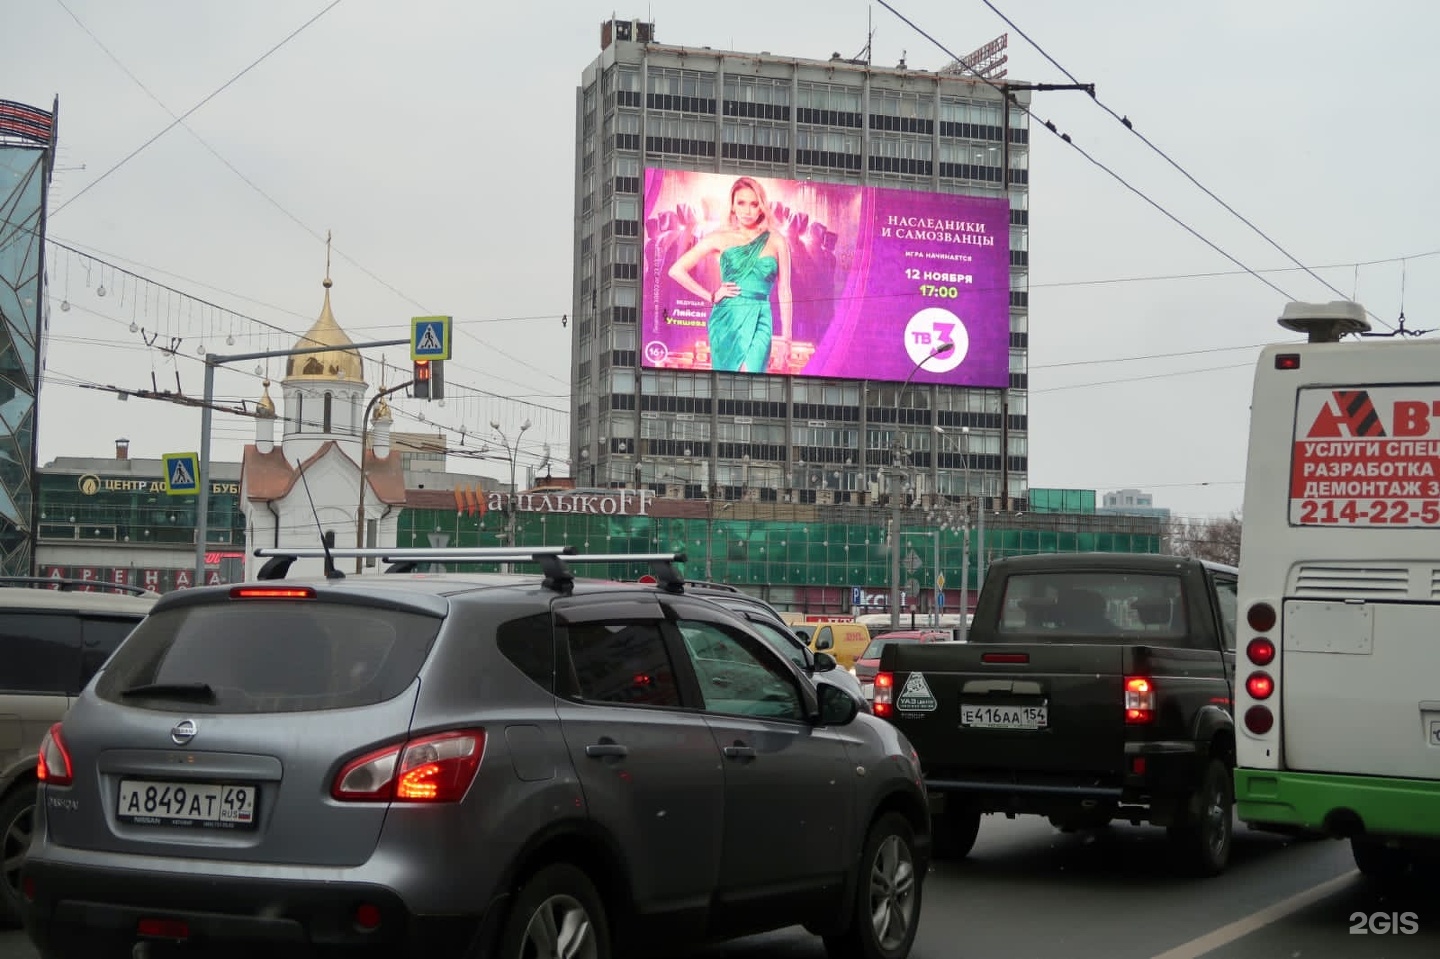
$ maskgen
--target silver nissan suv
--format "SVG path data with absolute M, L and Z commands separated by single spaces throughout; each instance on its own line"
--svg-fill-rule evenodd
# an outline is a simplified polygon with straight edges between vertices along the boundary
M 800 924 L 823 939 L 829 955 L 851 959 L 905 959 L 916 933 L 931 832 L 918 758 L 906 739 L 836 686 L 818 686 L 732 612 L 689 595 L 674 575 L 662 587 L 576 579 L 569 567 L 590 560 L 556 549 L 506 557 L 541 564 L 541 574 L 413 573 L 403 561 L 382 575 L 285 580 L 294 551 L 273 557 L 262 579 L 241 585 L 189 589 L 164 596 L 45 738 L 38 763 L 40 803 L 21 881 L 27 932 L 45 959 L 107 959 L 139 955 L 247 956 L 582 957 L 672 956 L 692 945 Z M 331 549 L 334 558 L 376 551 Z

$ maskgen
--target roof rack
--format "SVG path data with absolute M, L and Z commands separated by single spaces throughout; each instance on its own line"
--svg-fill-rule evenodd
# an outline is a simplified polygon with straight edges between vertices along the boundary
M 77 589 L 96 590 L 109 590 L 139 596 L 151 595 L 152 591 L 143 587 L 109 581 L 66 578 L 55 578 L 39 576 L 0 576 L 0 586 L 19 585 L 58 589 L 62 591 L 73 591 Z
M 686 562 L 685 553 L 647 553 L 579 554 L 575 546 L 538 546 L 517 548 L 499 547 L 377 547 L 328 549 L 329 558 L 375 558 L 390 564 L 385 573 L 411 573 L 421 563 L 491 563 L 536 562 L 545 576 L 543 586 L 561 592 L 569 592 L 575 582 L 569 564 L 629 563 L 648 562 L 657 581 L 667 592 L 682 593 L 686 581 L 673 564 Z M 268 548 L 254 549 L 254 556 L 270 558 L 258 574 L 259 579 L 283 579 L 294 561 L 303 558 L 326 558 L 328 551 L 324 547 Z

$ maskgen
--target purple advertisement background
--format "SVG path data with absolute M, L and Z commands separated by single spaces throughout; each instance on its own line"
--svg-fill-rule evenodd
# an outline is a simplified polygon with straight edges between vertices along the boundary
M 1009 385 L 1009 209 L 1007 200 L 853 185 L 754 177 L 766 194 L 774 221 L 791 252 L 792 350 L 786 366 L 773 356 L 767 374 L 926 383 L 997 388 Z M 669 276 L 670 268 L 702 238 L 728 225 L 730 192 L 737 175 L 647 168 L 645 176 L 640 353 L 643 368 L 709 370 L 705 321 L 711 307 Z M 720 285 L 718 256 L 703 258 L 690 273 L 708 291 Z M 929 360 L 911 377 L 916 365 L 941 342 L 949 340 L 956 349 Z M 780 336 L 779 284 L 770 296 L 775 335 Z

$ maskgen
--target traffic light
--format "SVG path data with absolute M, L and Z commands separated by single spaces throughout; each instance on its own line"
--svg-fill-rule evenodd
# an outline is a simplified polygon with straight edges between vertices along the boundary
M 412 393 L 414 398 L 431 400 L 444 398 L 443 360 L 415 360 L 414 367 Z

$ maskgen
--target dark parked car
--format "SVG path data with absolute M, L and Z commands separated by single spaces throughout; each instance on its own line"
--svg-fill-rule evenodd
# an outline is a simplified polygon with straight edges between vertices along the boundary
M 0 885 L 0 921 L 18 922 L 21 911 L 21 864 L 32 834 L 38 751 L 47 729 L 62 719 L 72 702 L 107 658 L 146 615 L 159 594 L 137 587 L 103 582 L 21 576 L 0 578 L 0 661 L 5 665 L 0 687 L 0 849 L 3 853 L 3 881 Z
M 859 712 L 854 697 L 810 679 L 739 616 L 679 588 L 579 580 L 551 553 L 536 556 L 544 575 L 384 574 L 286 582 L 283 561 L 256 583 L 185 590 L 165 596 L 44 739 L 34 840 L 22 874 L 27 931 L 45 959 L 120 959 L 139 941 L 197 956 L 610 957 L 674 954 L 695 944 L 800 924 L 822 938 L 831 957 L 905 959 L 914 939 L 929 856 L 929 820 L 916 752 L 891 724 Z
M 803 670 L 815 683 L 837 686 L 856 698 L 864 712 L 871 712 L 870 698 L 863 692 L 860 680 L 851 671 L 839 668 L 834 658 L 827 653 L 812 651 L 798 629 L 787 625 L 779 613 L 761 599 L 742 592 L 732 586 L 712 583 L 687 583 L 685 592 L 711 601 L 743 616 L 756 631 Z

